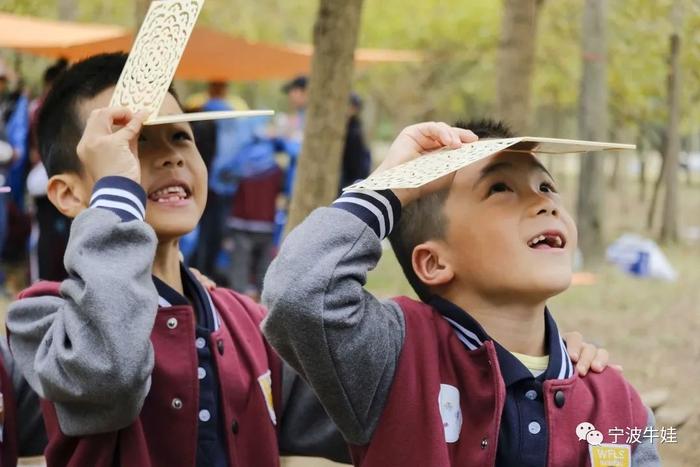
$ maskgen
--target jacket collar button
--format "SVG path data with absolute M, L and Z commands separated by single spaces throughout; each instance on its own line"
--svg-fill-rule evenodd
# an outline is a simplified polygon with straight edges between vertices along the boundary
M 554 395 L 554 400 L 555 404 L 558 408 L 562 408 L 565 404 L 565 395 L 563 391 L 559 390 L 557 390 Z

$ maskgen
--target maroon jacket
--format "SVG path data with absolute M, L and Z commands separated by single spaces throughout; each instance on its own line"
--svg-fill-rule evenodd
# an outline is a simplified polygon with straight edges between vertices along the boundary
M 275 167 L 257 176 L 241 180 L 234 198 L 230 217 L 241 220 L 273 223 L 275 218 L 277 198 L 281 191 L 283 179 L 283 172 L 277 167 Z
M 394 380 L 381 418 L 369 444 L 352 448 L 355 465 L 365 467 L 408 466 L 434 467 L 455 466 L 486 466 L 495 464 L 501 414 L 505 398 L 505 388 L 493 342 L 487 340 L 483 346 L 473 351 L 468 351 L 445 319 L 428 305 L 404 297 L 397 300 L 403 311 L 406 334 Z M 638 427 L 643 431 L 647 424 L 647 411 L 637 394 L 618 372 L 609 369 L 600 374 L 592 373 L 583 378 L 577 376 L 564 380 L 549 380 L 544 383 L 545 415 L 549 435 L 548 466 L 589 466 L 588 444 L 576 437 L 576 426 L 583 422 L 590 422 L 604 434 L 604 442 L 612 442 L 607 431 L 615 427 Z M 441 384 L 454 386 L 460 391 L 459 403 L 463 421 L 459 437 L 455 443 L 446 443 L 438 400 Z
M 61 432 L 55 410 L 50 401 L 41 401 L 49 442 L 45 455 L 49 466 L 101 467 L 122 466 L 156 467 L 194 466 L 197 446 L 198 402 L 197 353 L 194 345 L 195 335 L 194 311 L 190 305 L 159 308 L 151 336 L 156 358 L 151 387 L 138 419 L 121 431 L 83 437 L 68 437 Z M 276 408 L 280 399 L 281 363 L 262 337 L 259 326 L 264 314 L 263 308 L 245 297 L 224 289 L 216 289 L 210 294 L 223 324 L 211 335 L 213 352 L 222 398 L 222 411 L 226 426 L 229 466 L 234 467 L 266 467 L 279 465 L 276 431 L 258 378 L 271 370 L 273 400 Z M 35 296 L 59 295 L 59 283 L 41 282 L 23 292 L 20 298 Z M 178 325 L 171 329 L 166 323 L 176 317 Z
M 13 467 L 17 465 L 18 448 L 17 441 L 16 414 L 16 404 L 12 382 L 1 360 L 0 361 L 0 430 L 2 437 L 0 440 L 0 467 Z

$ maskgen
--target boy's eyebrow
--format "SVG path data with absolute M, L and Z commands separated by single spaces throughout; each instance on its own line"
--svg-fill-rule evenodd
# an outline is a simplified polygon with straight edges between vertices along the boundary
M 513 167 L 513 164 L 511 162 L 504 161 L 500 162 L 496 162 L 488 165 L 482 169 L 480 174 L 474 185 L 475 188 L 478 185 L 487 177 L 493 173 L 504 169 Z M 540 161 L 535 158 L 530 158 L 530 165 L 535 168 L 540 170 L 545 173 L 553 180 L 554 180 L 553 176 L 550 173 L 541 163 Z

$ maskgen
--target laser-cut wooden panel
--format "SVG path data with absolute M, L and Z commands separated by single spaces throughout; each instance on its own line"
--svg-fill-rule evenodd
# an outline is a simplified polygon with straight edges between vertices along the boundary
M 116 86 L 110 105 L 127 107 L 134 112 L 145 109 L 151 111 L 148 121 L 157 119 L 159 111 L 205 0 L 153 0 L 141 28 L 138 33 L 125 67 Z
M 634 145 L 611 143 L 532 137 L 521 137 L 516 138 L 480 140 L 457 149 L 435 151 L 395 167 L 350 186 L 344 190 L 367 189 L 378 190 L 383 189 L 416 188 L 504 150 L 519 151 L 526 153 L 557 154 L 566 154 L 599 151 L 634 149 Z

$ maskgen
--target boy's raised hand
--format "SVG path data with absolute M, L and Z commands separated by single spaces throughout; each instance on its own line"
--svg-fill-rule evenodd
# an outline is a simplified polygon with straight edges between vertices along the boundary
M 140 167 L 138 159 L 138 137 L 144 122 L 150 113 L 143 111 L 134 114 L 126 108 L 111 107 L 93 110 L 87 120 L 83 135 L 77 147 L 77 153 L 88 175 L 95 181 L 107 176 L 120 176 L 129 178 L 140 184 Z
M 374 173 L 377 174 L 416 158 L 427 152 L 434 151 L 445 147 L 455 149 L 461 147 L 465 143 L 475 142 L 478 138 L 472 131 L 454 127 L 442 122 L 425 122 L 412 125 L 404 128 L 392 144 L 387 156 Z M 450 174 L 421 187 L 414 189 L 398 189 L 392 190 L 404 205 L 422 196 L 442 189 L 449 186 L 454 174 Z

